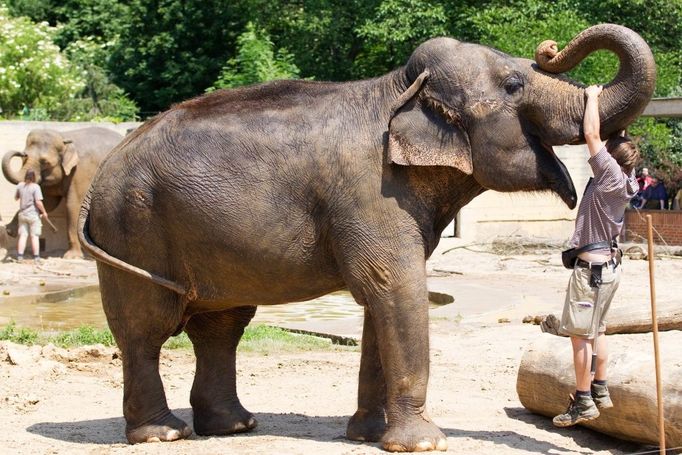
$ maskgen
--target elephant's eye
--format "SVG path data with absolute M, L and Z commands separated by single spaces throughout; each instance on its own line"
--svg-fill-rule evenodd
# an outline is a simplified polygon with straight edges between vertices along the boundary
M 517 76 L 513 76 L 506 79 L 504 83 L 504 87 L 506 92 L 511 95 L 516 93 L 520 91 L 524 86 L 523 80 Z

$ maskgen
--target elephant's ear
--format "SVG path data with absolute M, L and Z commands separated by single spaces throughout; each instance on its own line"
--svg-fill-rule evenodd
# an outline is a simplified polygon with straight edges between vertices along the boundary
M 457 114 L 451 109 L 425 94 L 422 87 L 429 74 L 425 70 L 397 101 L 393 117 L 389 120 L 388 137 L 388 158 L 390 162 L 401 165 L 434 166 L 450 166 L 458 169 L 466 174 L 471 174 L 473 170 L 471 151 L 468 136 L 462 127 Z
M 78 164 L 79 158 L 78 152 L 76 148 L 69 139 L 64 141 L 65 149 L 62 156 L 62 166 L 66 175 L 70 175 L 74 167 Z

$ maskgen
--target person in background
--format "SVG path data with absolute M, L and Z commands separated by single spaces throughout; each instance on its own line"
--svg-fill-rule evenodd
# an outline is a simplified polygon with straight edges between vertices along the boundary
M 648 168 L 644 167 L 646 168 L 643 168 L 639 177 L 637 177 L 637 181 L 639 186 L 639 192 L 642 192 L 646 190 L 651 184 L 653 178 L 649 174 Z
M 620 255 L 613 242 L 623 227 L 625 207 L 639 189 L 635 175 L 634 168 L 640 158 L 638 149 L 629 138 L 618 135 L 611 136 L 605 144 L 601 141 L 598 98 L 602 90 L 602 86 L 590 86 L 585 90 L 586 102 L 583 122 L 585 139 L 590 155 L 588 160 L 594 175 L 586 189 L 579 207 L 571 246 L 583 251 L 578 254 L 568 285 L 561 321 L 553 315 L 549 315 L 541 325 L 542 331 L 569 336 L 572 344 L 576 389 L 565 412 L 554 417 L 553 422 L 555 426 L 566 427 L 598 418 L 600 411 L 613 406 L 606 383 L 608 352 L 605 332 L 606 326 L 605 318 L 621 278 Z M 594 378 L 591 367 L 594 360 Z M 593 360 L 593 351 L 597 357 Z
M 654 177 L 653 176 L 651 183 L 643 193 L 639 208 L 642 209 L 663 210 L 667 209 L 667 202 L 668 196 L 664 184 Z
M 640 175 L 637 178 L 639 189 L 635 197 L 630 202 L 631 207 L 636 208 L 640 208 L 643 194 L 646 189 L 651 185 L 652 178 L 649 174 L 648 168 L 642 168 Z
M 682 210 L 682 187 L 680 188 L 679 188 L 673 200 L 673 210 Z
M 42 192 L 40 187 L 36 182 L 35 172 L 32 170 L 28 170 L 25 175 L 25 180 L 17 185 L 15 193 L 15 199 L 20 201 L 20 208 L 18 216 L 18 229 L 17 260 L 22 261 L 28 237 L 30 236 L 33 255 L 35 261 L 39 261 L 39 237 L 42 232 L 41 216 L 46 219 L 49 218 L 42 202 L 43 198 Z

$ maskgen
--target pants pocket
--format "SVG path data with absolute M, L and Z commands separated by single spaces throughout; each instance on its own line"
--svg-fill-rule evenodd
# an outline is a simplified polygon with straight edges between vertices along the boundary
M 592 327 L 592 322 L 594 311 L 594 304 L 588 301 L 572 300 L 569 303 L 568 319 L 566 322 L 566 330 L 570 333 L 577 335 L 589 335 Z

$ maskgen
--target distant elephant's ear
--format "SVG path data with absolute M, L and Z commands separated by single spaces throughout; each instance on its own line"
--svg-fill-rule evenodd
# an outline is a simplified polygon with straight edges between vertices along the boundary
M 401 165 L 434 166 L 450 166 L 458 169 L 466 174 L 472 174 L 473 168 L 469 139 L 461 125 L 457 114 L 423 92 L 422 86 L 429 74 L 425 70 L 398 100 L 394 109 L 394 113 L 389 122 L 388 149 L 388 158 L 390 162 Z
M 78 164 L 79 156 L 75 146 L 72 145 L 72 141 L 68 140 L 63 141 L 65 145 L 65 149 L 62 156 L 62 166 L 66 175 L 70 175 L 74 167 Z

